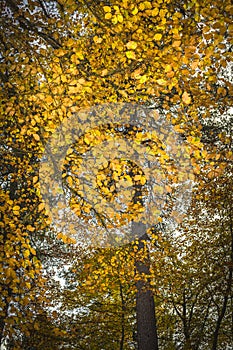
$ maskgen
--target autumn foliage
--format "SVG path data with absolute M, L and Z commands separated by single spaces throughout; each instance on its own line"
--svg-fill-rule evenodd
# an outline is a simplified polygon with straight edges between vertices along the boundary
M 143 281 L 143 288 L 152 292 L 155 303 L 159 349 L 170 350 L 226 349 L 232 345 L 232 281 L 233 259 L 232 162 L 232 81 L 233 7 L 230 0 L 177 1 L 173 0 L 144 1 L 138 0 L 105 1 L 71 0 L 3 0 L 1 4 L 0 67 L 1 174 L 0 183 L 1 215 L 0 280 L 0 326 L 1 342 L 9 349 L 136 349 L 138 341 L 135 308 L 138 281 Z M 77 114 L 81 118 L 86 115 L 79 112 L 96 106 L 125 103 L 140 106 L 164 118 L 183 142 L 192 173 L 188 178 L 193 184 L 192 200 L 184 218 L 177 220 L 175 226 L 167 226 L 168 214 L 153 208 L 157 223 L 148 229 L 147 238 L 140 249 L 140 238 L 120 242 L 117 247 L 82 246 L 62 228 L 57 232 L 42 197 L 40 171 L 47 145 L 57 128 Z M 79 175 L 80 165 L 88 152 L 107 140 L 124 137 L 146 147 L 148 152 L 157 159 L 168 179 L 165 187 L 156 187 L 169 198 L 180 179 L 172 162 L 163 147 L 165 141 L 139 126 L 130 130 L 129 125 L 114 125 L 114 107 L 103 125 L 95 125 L 95 114 L 88 122 L 84 119 L 85 130 L 68 151 L 62 169 L 62 185 L 74 213 L 82 219 L 85 231 L 94 225 L 95 229 L 112 227 L 105 217 L 105 211 L 100 214 L 80 189 Z M 96 189 L 108 204 L 117 200 L 119 182 L 124 184 L 124 199 L 131 197 L 127 187 L 134 187 L 133 200 L 127 202 L 128 209 L 113 219 L 118 228 L 142 215 L 149 190 L 146 170 L 128 159 L 113 159 L 99 168 L 96 177 Z M 148 262 L 149 273 L 139 273 L 136 267 L 138 262 Z

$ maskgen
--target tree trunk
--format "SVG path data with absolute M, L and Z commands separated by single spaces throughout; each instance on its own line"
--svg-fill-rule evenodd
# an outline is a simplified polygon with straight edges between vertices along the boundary
M 149 255 L 142 261 L 137 261 L 135 264 L 136 270 L 141 274 L 148 275 L 147 283 L 143 280 L 139 280 L 136 284 L 137 289 L 136 300 L 136 307 L 137 329 L 137 336 L 138 350 L 158 350 L 158 341 L 156 320 L 154 299 L 153 295 L 151 291 L 148 287 L 149 281 Z M 138 249 L 140 250 L 144 249 L 144 241 L 148 239 L 145 226 L 141 224 L 137 223 L 132 224 L 133 231 L 139 238 L 139 244 Z
M 227 286 L 223 300 L 223 302 L 221 310 L 219 315 L 217 319 L 216 326 L 214 331 L 213 338 L 212 350 L 217 350 L 219 334 L 220 328 L 227 309 L 227 304 L 230 297 L 231 292 L 232 288 L 233 278 L 233 225 L 231 220 L 230 230 L 231 232 L 231 259 L 229 267 L 229 276 L 227 280 Z
M 119 350 L 123 350 L 124 348 L 125 329 L 125 302 L 124 298 L 122 285 L 120 283 L 120 288 L 121 304 L 121 313 L 122 311 L 121 318 L 121 333 L 120 346 Z

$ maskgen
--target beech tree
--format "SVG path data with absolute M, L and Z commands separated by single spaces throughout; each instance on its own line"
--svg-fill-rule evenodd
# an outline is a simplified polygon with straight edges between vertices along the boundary
M 0 327 L 2 344 L 5 339 L 15 349 L 21 349 L 27 342 L 29 325 L 38 332 L 37 346 L 41 345 L 40 330 L 46 323 L 52 347 L 54 337 L 59 347 L 72 329 L 65 330 L 66 322 L 62 325 L 50 312 L 48 306 L 44 314 L 47 294 L 52 293 L 41 272 L 49 268 L 43 253 L 43 236 L 49 245 L 52 237 L 53 223 L 41 195 L 43 182 L 39 177 L 39 171 L 48 142 L 59 126 L 76 114 L 82 119 L 81 110 L 105 103 L 127 103 L 143 105 L 146 110 L 155 109 L 154 118 L 160 114 L 184 140 L 194 175 L 189 179 L 198 183 L 199 196 L 208 197 L 217 207 L 201 205 L 203 199 L 194 196 L 193 217 L 200 210 L 200 231 L 191 226 L 185 242 L 187 249 L 180 263 L 186 274 L 192 276 L 196 268 L 192 256 L 201 250 L 215 260 L 221 255 L 221 269 L 211 264 L 220 273 L 209 279 L 201 290 L 208 299 L 205 309 L 206 315 L 213 313 L 212 319 L 204 324 L 208 333 L 213 324 L 215 329 L 211 339 L 203 338 L 204 343 L 216 350 L 222 325 L 227 324 L 232 282 L 232 252 L 228 249 L 232 232 L 230 198 L 230 166 L 232 159 L 231 140 L 229 135 L 214 130 L 214 136 L 218 141 L 211 152 L 205 142 L 208 136 L 205 120 L 228 111 L 232 104 L 232 81 L 228 78 L 232 57 L 232 5 L 230 0 L 219 1 L 126 1 L 79 1 L 69 0 L 39 1 L 3 0 L 1 4 L 0 40 L 1 54 L 1 139 L 0 144 L 2 156 L 1 169 L 1 282 Z M 110 284 L 118 275 L 118 292 L 114 296 L 118 308 L 130 290 L 133 299 L 137 297 L 138 333 L 136 337 L 140 350 L 146 349 L 149 336 L 151 350 L 157 348 L 161 338 L 159 331 L 164 332 L 160 322 L 166 299 L 158 299 L 164 288 L 183 327 L 183 348 L 198 346 L 192 332 L 198 332 L 193 307 L 187 304 L 192 298 L 199 299 L 186 280 L 180 287 L 175 281 L 182 281 L 182 274 L 171 283 L 170 295 L 167 288 L 168 282 L 158 270 L 164 264 L 164 277 L 169 269 L 176 277 L 174 262 L 179 261 L 171 242 L 154 226 L 128 247 L 115 249 L 114 254 L 119 257 L 120 266 L 107 251 L 103 252 L 97 276 L 103 292 L 117 287 Z M 71 192 L 69 205 L 85 224 L 83 229 L 96 226 L 96 232 L 107 225 L 103 209 L 101 215 L 80 191 L 78 175 L 80 160 L 89 151 L 110 138 L 124 136 L 126 140 L 134 140 L 141 147 L 146 144 L 148 153 L 155 157 L 167 175 L 167 193 L 174 193 L 170 183 L 179 183 L 179 176 L 163 146 L 163 140 L 138 125 L 131 130 L 127 125 L 114 125 L 114 119 L 119 111 L 113 109 L 112 114 L 108 111 L 105 126 L 96 125 L 96 115 L 83 121 L 84 131 L 71 150 L 67 152 L 62 173 L 63 193 Z M 96 181 L 97 189 L 109 204 L 116 198 L 117 182 L 128 181 L 133 188 L 133 200 L 129 203 L 128 211 L 113 219 L 122 226 L 143 212 L 144 200 L 150 190 L 146 171 L 131 162 L 118 160 L 109 163 L 99 171 Z M 78 250 L 75 239 L 61 230 L 57 237 L 66 248 L 73 244 L 77 252 L 66 256 L 80 262 L 84 273 L 88 268 L 96 270 L 94 262 L 88 267 L 81 264 L 82 249 Z M 149 326 L 147 333 L 143 327 L 140 300 L 141 295 L 145 299 L 141 306 L 148 305 L 151 317 L 143 321 Z M 205 284 L 205 272 L 212 276 L 199 254 L 204 268 L 196 285 Z M 86 277 L 85 286 L 95 288 L 95 273 Z M 205 229 L 214 236 L 210 246 L 207 239 L 200 245 Z M 189 326 L 180 310 L 180 302 L 184 310 L 189 306 Z M 166 222 L 165 218 L 153 208 L 157 223 Z M 215 217 L 205 227 L 205 210 Z M 221 335 L 221 346 L 230 342 L 230 336 Z M 54 169 L 47 184 L 51 191 L 55 173 Z M 157 305 L 158 327 L 155 320 L 154 301 Z M 88 337 L 80 347 L 88 348 Z M 163 315 L 173 322 L 174 317 L 169 314 Z M 56 257 L 56 248 L 51 249 L 51 255 Z M 86 255 L 91 254 L 91 248 L 86 248 Z M 222 285 L 216 282 L 221 274 Z M 125 346 L 123 339 L 120 348 Z

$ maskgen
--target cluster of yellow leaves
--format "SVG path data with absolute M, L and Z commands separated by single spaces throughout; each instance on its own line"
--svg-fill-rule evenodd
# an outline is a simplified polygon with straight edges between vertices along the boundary
M 107 159 L 103 153 L 101 156 L 101 167 L 97 167 L 98 159 L 92 164 L 96 168 L 96 172 L 90 174 L 86 173 L 85 180 L 81 180 L 83 175 L 82 168 L 82 163 L 88 161 L 85 154 L 89 152 L 89 158 L 95 160 L 95 147 L 107 140 L 116 139 L 122 134 L 122 126 L 107 124 L 98 128 L 94 128 L 82 135 L 79 139 L 67 153 L 66 159 L 63 165 L 63 182 L 65 186 L 71 194 L 70 205 L 74 212 L 86 221 L 92 220 L 94 216 L 101 226 L 104 222 L 107 227 L 119 227 L 133 220 L 138 220 L 138 215 L 143 215 L 144 209 L 144 203 L 148 194 L 147 182 L 148 178 L 152 176 L 149 169 L 142 169 L 135 163 L 131 161 L 119 158 L 114 158 L 113 153 L 113 149 L 111 153 L 112 159 Z M 127 125 L 125 125 L 125 138 L 142 147 L 146 141 L 146 152 L 153 157 L 154 161 L 158 162 L 166 175 L 166 179 L 169 183 L 173 183 L 183 181 L 184 174 L 174 165 L 166 151 L 164 146 L 159 138 L 165 137 L 161 132 L 158 136 L 156 132 L 151 133 L 136 127 L 127 131 Z M 153 189 L 157 195 L 163 195 L 165 191 L 170 193 L 174 191 L 167 182 L 166 186 L 158 183 Z M 101 198 L 106 200 L 114 209 L 108 213 L 100 209 L 103 204 Z M 188 151 L 187 156 L 191 155 L 197 148 L 197 142 L 192 138 L 188 141 L 192 147 Z M 89 183 L 88 191 L 93 194 L 93 198 L 86 197 L 87 183 Z M 159 211 L 158 207 L 153 210 L 154 215 L 158 215 Z M 126 156 L 129 156 L 129 149 L 123 149 L 121 150 L 126 152 Z M 160 172 L 158 175 L 160 180 L 163 175 Z M 159 204 L 159 198 L 157 198 L 157 207 Z M 105 151 L 107 158 L 107 148 Z M 192 180 L 191 173 L 189 179 Z M 140 155 L 143 158 L 145 154 Z M 81 178 L 78 176 L 82 173 Z
M 139 249 L 139 244 L 141 245 L 138 240 L 121 248 L 100 249 L 93 254 L 88 258 L 85 259 L 82 271 L 79 276 L 80 284 L 77 291 L 81 292 L 95 294 L 97 289 L 101 293 L 105 293 L 114 291 L 120 285 L 127 290 L 127 293 L 132 297 L 136 292 L 136 284 L 138 280 L 143 281 L 152 289 L 155 294 L 159 294 L 158 285 L 159 287 L 158 278 L 163 278 L 163 270 L 168 254 L 175 257 L 175 253 L 173 249 L 160 232 L 154 232 L 151 230 L 147 232 L 151 241 L 142 241 L 145 243 L 144 247 Z M 141 273 L 136 269 L 136 263 L 147 261 L 148 257 L 148 253 L 150 249 L 150 261 L 151 265 L 149 275 Z M 76 271 L 75 264 L 74 265 L 74 271 Z
M 2 206 L 0 207 L 2 220 L 0 224 L 1 232 L 0 270 L 1 280 L 0 291 L 1 297 L 0 304 L 1 308 L 0 315 L 4 318 L 6 323 L 12 327 L 17 324 L 21 316 L 20 309 L 21 307 L 25 307 L 35 300 L 37 289 L 43 285 L 43 280 L 41 277 L 41 264 L 36 255 L 36 251 L 31 245 L 28 231 L 29 232 L 35 231 L 35 227 L 29 225 L 25 226 L 18 216 L 22 215 L 22 210 L 17 201 L 11 200 L 7 194 L 2 191 L 0 195 Z M 9 312 L 9 305 L 13 302 L 15 303 L 14 312 Z M 16 305 L 22 305 L 20 306 L 16 307 Z

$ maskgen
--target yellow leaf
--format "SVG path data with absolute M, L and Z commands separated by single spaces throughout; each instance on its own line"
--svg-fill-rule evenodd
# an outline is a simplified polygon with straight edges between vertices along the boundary
M 105 14 L 105 19 L 111 19 L 112 18 L 112 14 L 109 12 Z
M 109 13 L 110 11 L 111 13 L 111 7 L 109 6 L 104 6 L 103 8 L 105 12 Z
M 60 233 L 57 235 L 57 239 L 61 239 L 63 235 L 64 234 Z
M 180 47 L 181 43 L 181 41 L 174 41 L 172 45 L 174 47 Z
M 136 6 L 132 12 L 133 15 L 136 15 L 138 12 L 138 8 Z
M 66 53 L 66 51 L 62 49 L 61 49 L 56 52 L 56 56 L 61 57 L 65 55 Z
M 5 273 L 6 273 L 7 278 L 8 277 L 11 277 L 11 268 L 7 268 Z
M 45 204 L 44 203 L 40 203 L 38 206 L 38 211 L 42 211 L 45 207 Z
M 83 56 L 82 52 L 76 52 L 76 57 L 81 60 L 85 59 L 84 58 L 84 54 Z
M 45 97 L 44 100 L 46 102 L 49 104 L 53 103 L 53 97 L 49 95 Z
M 108 74 L 108 70 L 107 69 L 104 69 L 103 71 L 102 69 L 101 76 L 106 76 Z
M 30 226 L 32 225 L 27 225 L 27 227 L 26 227 L 28 231 L 33 232 L 35 229 L 35 227 Z
M 140 181 L 142 176 L 143 175 L 135 175 L 134 178 L 135 181 Z
M 153 8 L 151 12 L 152 17 L 153 16 L 157 16 L 159 12 L 159 9 L 157 8 Z
M 205 150 L 204 150 L 200 153 L 202 153 L 202 157 L 205 158 L 207 158 L 208 154 L 209 153 Z
M 141 2 L 139 5 L 139 8 L 142 12 L 145 8 L 145 7 L 144 3 Z
M 63 243 L 68 243 L 69 238 L 65 235 L 63 235 L 62 238 Z
M 41 140 L 40 139 L 39 135 L 37 134 L 33 134 L 34 139 L 37 141 Z
M 90 143 L 91 139 L 87 136 L 84 137 L 84 141 L 88 146 Z
M 34 176 L 33 178 L 33 182 L 34 184 L 38 182 L 38 176 Z
M 73 180 L 71 176 L 68 176 L 66 180 L 67 180 L 68 184 L 71 186 L 73 186 Z
M 82 85 L 85 84 L 86 80 L 84 78 L 80 78 L 79 80 L 78 78 L 78 83 Z
M 31 287 L 31 284 L 28 282 L 25 283 L 25 284 L 28 289 L 32 288 Z
M 151 1 L 146 1 L 144 2 L 145 8 L 150 9 L 151 9 L 152 5 L 151 6 Z
M 118 22 L 121 23 L 124 21 L 123 17 L 120 13 L 119 15 L 117 15 Z
M 186 104 L 190 104 L 191 102 L 191 98 L 189 94 L 185 91 L 182 96 L 182 101 Z
M 167 81 L 163 79 L 158 79 L 157 82 L 159 85 L 163 86 L 167 85 Z
M 134 52 L 132 51 L 126 51 L 126 54 L 127 58 L 132 59 L 136 59 L 136 56 Z
M 77 86 L 69 86 L 69 93 L 73 94 L 74 92 L 74 94 L 78 92 L 80 92 L 80 91 L 82 88 L 80 84 L 77 84 Z
M 165 185 L 165 188 L 167 192 L 171 193 L 172 192 L 172 188 L 168 185 Z
M 156 35 L 155 33 L 154 39 L 157 41 L 161 40 L 162 36 L 162 34 L 158 33 Z
M 92 88 L 88 86 L 86 87 L 85 87 L 84 91 L 89 92 L 87 93 L 92 93 Z
M 74 41 L 72 38 L 68 39 L 67 43 L 65 44 L 70 47 L 73 46 L 74 46 L 75 42 L 75 39 Z
M 172 71 L 172 69 L 171 65 L 166 65 L 165 68 L 165 73 L 167 73 L 171 71 Z
M 92 209 L 88 206 L 84 206 L 83 210 L 84 212 L 89 214 L 91 210 Z
M 30 250 L 33 255 L 36 255 L 36 250 L 33 248 L 30 249 Z
M 148 76 L 145 75 L 141 76 L 139 82 L 142 83 L 146 82 L 148 78 L 146 77 Z
M 180 129 L 180 125 L 175 125 L 174 128 L 175 131 L 180 132 L 184 132 L 184 131 L 181 127 Z
M 117 24 L 118 23 L 118 19 L 116 15 L 112 17 L 112 22 L 113 24 Z
M 30 256 L 30 251 L 28 249 L 24 251 L 23 254 L 24 258 L 26 258 Z
M 145 176 L 142 176 L 140 180 L 141 185 L 144 185 L 147 181 Z
M 128 50 L 132 50 L 136 49 L 137 45 L 138 44 L 134 41 L 129 41 L 126 45 Z
M 16 205 L 13 207 L 13 211 L 19 211 L 20 210 L 20 206 Z
M 100 43 L 104 40 L 100 37 L 96 36 L 95 35 L 93 39 L 95 43 Z

